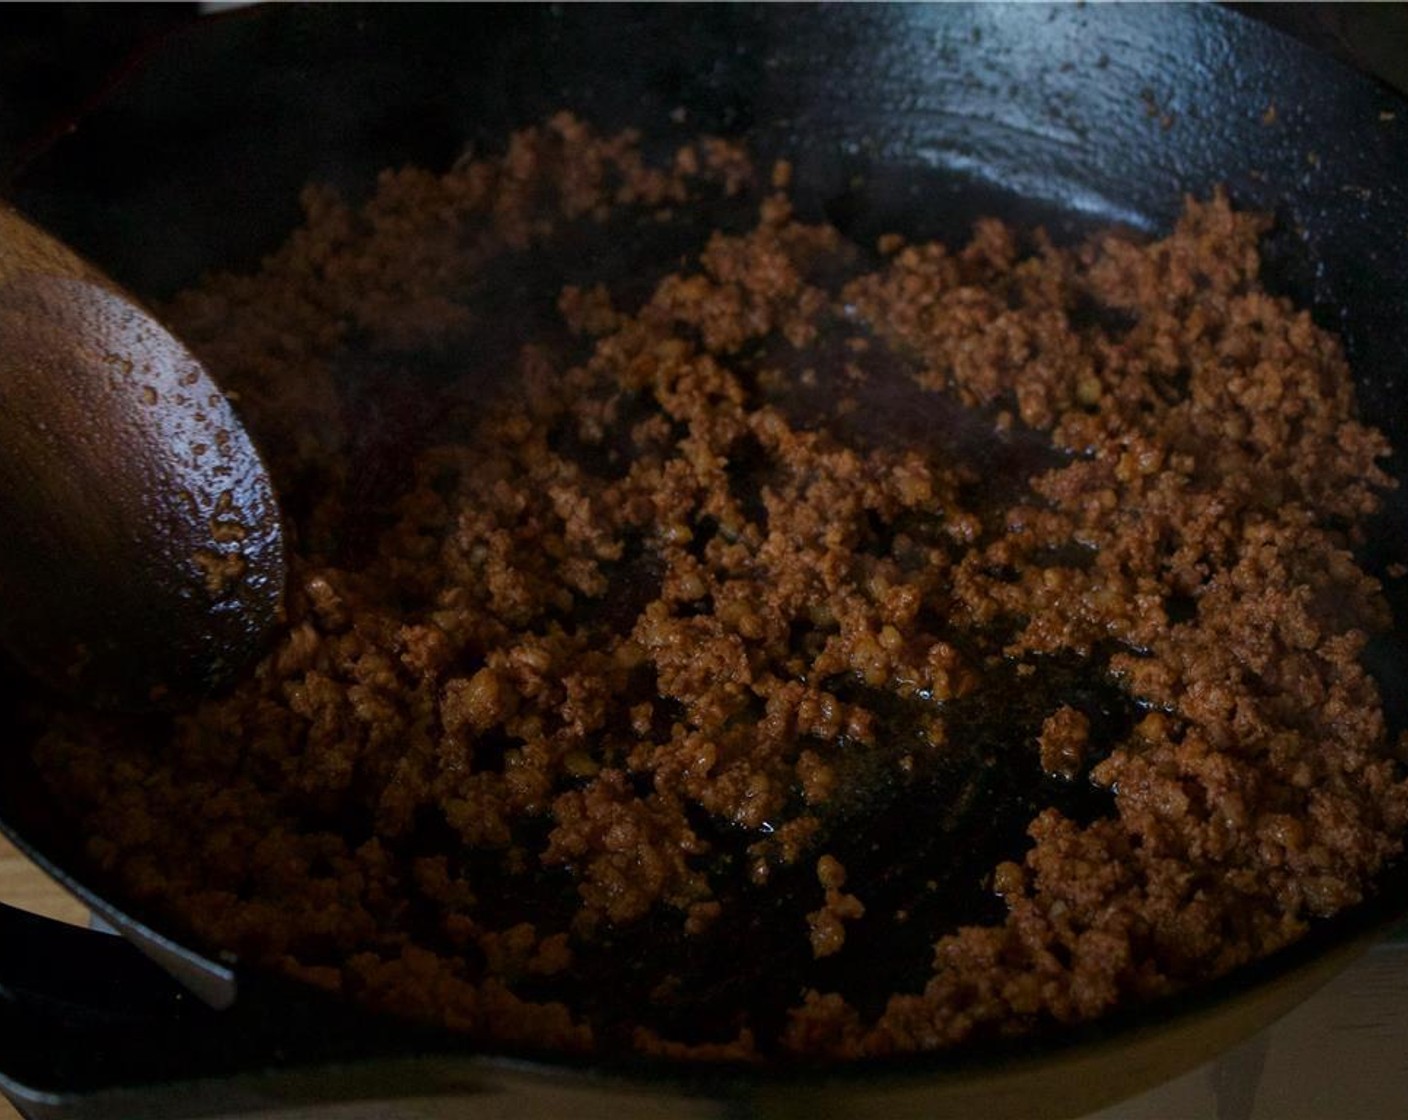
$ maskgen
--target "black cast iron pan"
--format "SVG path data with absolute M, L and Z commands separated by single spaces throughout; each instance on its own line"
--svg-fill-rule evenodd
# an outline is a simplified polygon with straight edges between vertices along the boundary
M 444 167 L 468 144 L 490 149 L 514 129 L 567 106 L 606 129 L 636 126 L 662 151 L 704 130 L 741 136 L 761 158 L 791 157 L 800 207 L 862 241 L 888 230 L 959 240 L 980 213 L 1045 223 L 1061 237 L 1112 221 L 1154 232 L 1170 227 L 1184 195 L 1225 183 L 1237 203 L 1276 214 L 1267 278 L 1344 337 L 1364 410 L 1399 446 L 1408 446 L 1408 104 L 1385 88 L 1246 18 L 1204 7 L 566 7 L 494 8 L 271 8 L 205 21 L 153 44 L 77 125 L 11 168 L 8 196 L 139 294 L 160 298 L 212 267 L 250 267 L 295 224 L 297 189 L 312 179 L 361 193 L 379 168 L 407 162 Z M 0 751 L 0 822 L 8 834 L 181 980 L 180 985 L 123 941 L 0 910 L 0 1084 L 34 1115 L 204 1115 L 332 1102 L 417 1098 L 424 1115 L 591 1113 L 748 1114 L 905 1113 L 1078 1114 L 1193 1065 L 1287 1010 L 1408 906 L 1402 872 L 1388 874 L 1373 902 L 1324 926 L 1295 948 L 1204 992 L 1060 1036 L 885 1065 L 776 1073 L 475 1053 L 453 1038 L 360 1013 L 226 960 L 211 960 L 170 940 L 89 874 L 17 750 Z M 1395 729 L 1405 726 L 1407 605 L 1400 581 L 1389 583 L 1399 626 L 1372 651 Z M 1408 508 L 1400 495 L 1391 500 L 1365 560 L 1376 571 L 1404 558 Z

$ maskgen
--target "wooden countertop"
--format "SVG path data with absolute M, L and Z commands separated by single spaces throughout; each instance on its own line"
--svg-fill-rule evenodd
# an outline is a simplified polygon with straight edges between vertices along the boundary
M 84 906 L 58 887 L 5 840 L 0 837 L 0 901 L 43 915 L 76 924 L 86 924 L 89 912 Z M 0 1120 L 20 1120 L 20 1114 L 0 1096 Z
M 76 924 L 87 924 L 88 912 L 84 906 L 58 887 L 0 836 L 0 901 L 40 914 Z
M 1298 1009 L 1267 1030 L 1209 1064 L 1159 1088 L 1101 1112 L 1088 1120 L 1381 1120 L 1397 1120 L 1408 1107 L 1408 941 L 1398 939 L 1373 950 Z M 85 908 L 52 883 L 9 845 L 0 839 L 0 900 L 52 917 L 81 924 L 88 920 Z M 396 1106 L 383 1102 L 349 1113 L 339 1110 L 337 1116 L 394 1116 Z M 318 1109 L 277 1113 L 277 1120 L 312 1120 Z M 0 1098 L 0 1120 L 20 1120 L 18 1113 Z M 263 1114 L 254 1120 L 276 1120 L 273 1114 Z

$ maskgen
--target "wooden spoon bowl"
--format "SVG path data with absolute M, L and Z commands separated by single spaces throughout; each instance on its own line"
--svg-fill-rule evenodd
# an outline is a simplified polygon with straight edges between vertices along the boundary
M 6 540 L 0 552 L 0 641 L 21 664 L 54 687 L 98 706 L 139 710 L 210 692 L 248 662 L 279 617 L 285 576 L 281 522 L 268 473 L 226 398 L 184 346 L 101 272 L 9 209 L 0 206 L 0 524 Z

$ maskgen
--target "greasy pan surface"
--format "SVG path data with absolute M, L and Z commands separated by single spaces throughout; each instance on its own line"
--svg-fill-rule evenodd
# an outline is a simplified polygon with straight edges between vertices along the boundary
M 469 142 L 491 148 L 511 130 L 566 106 L 605 129 L 636 125 L 663 152 L 700 131 L 742 136 L 762 160 L 785 154 L 795 161 L 796 197 L 805 216 L 826 218 L 858 241 L 895 228 L 914 236 L 961 240 L 978 214 L 1047 223 L 1060 238 L 1112 221 L 1155 232 L 1170 226 L 1183 194 L 1226 183 L 1236 204 L 1277 214 L 1267 277 L 1345 339 L 1364 412 L 1398 445 L 1408 445 L 1408 412 L 1401 400 L 1408 316 L 1408 109 L 1395 96 L 1251 22 L 1216 10 L 939 8 L 775 9 L 277 10 L 227 18 L 169 40 L 70 137 L 20 171 L 12 198 L 139 293 L 167 295 L 210 267 L 249 267 L 294 224 L 297 188 L 313 179 L 361 190 L 378 168 L 408 161 L 443 167 Z M 200 1075 L 258 1066 L 278 1052 L 294 1060 L 456 1045 L 383 1023 L 361 1024 L 259 977 L 241 977 L 232 1015 L 244 1042 L 233 1048 L 190 1039 L 97 1063 L 31 1070 L 31 1079 L 72 1088 Z M 0 820 L 53 867 L 78 876 L 73 840 L 54 833 L 41 793 L 16 757 L 4 759 Z M 1398 907 L 1399 883 L 1386 883 L 1379 904 L 1330 924 L 1308 945 L 1256 972 L 1261 979 L 1349 940 Z M 1374 650 L 1394 727 L 1404 725 L 1403 592 L 1391 581 L 1398 631 Z M 981 1068 L 1010 1055 L 957 1053 L 855 1077 L 934 1076 Z M 1367 561 L 1374 570 L 1401 559 L 1407 519 L 1402 496 L 1393 499 Z M 1165 1020 L 1166 1008 L 1078 1034 L 1092 1045 Z M 754 1074 L 693 1075 L 697 1088 L 749 1092 Z M 1231 1006 L 1253 978 L 1243 977 L 1182 1007 Z M 219 999 L 234 994 L 216 975 L 208 990 Z M 670 122 L 677 106 L 689 110 L 685 127 Z M 102 882 L 78 881 L 101 898 Z M 171 1010 L 155 996 L 154 1018 Z

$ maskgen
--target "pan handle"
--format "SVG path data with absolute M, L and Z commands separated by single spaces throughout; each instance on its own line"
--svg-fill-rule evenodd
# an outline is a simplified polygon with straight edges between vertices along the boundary
M 93 1025 L 143 1022 L 180 1013 L 197 1004 L 174 979 L 127 941 L 113 934 L 78 927 L 0 903 L 0 1003 L 50 1017 Z
M 120 1081 L 150 1059 L 150 1051 L 169 1055 L 186 1038 L 211 1036 L 220 1015 L 189 994 L 159 966 L 118 935 L 73 926 L 0 903 L 0 1091 L 32 1118 L 69 1116 L 76 1098 Z
M 148 950 L 109 933 L 73 926 L 0 903 L 0 1090 L 34 1120 L 122 1115 L 187 1115 L 178 1102 L 165 1112 L 147 1107 L 168 1089 L 177 1096 L 201 1084 L 220 1101 L 220 1115 L 243 1111 L 224 1099 L 231 1076 L 288 1076 L 296 1081 L 302 1068 L 341 1068 L 344 1063 L 430 1052 L 435 1032 L 351 1009 L 329 995 L 273 978 L 254 978 L 240 985 L 239 999 L 224 1009 L 210 1006 L 148 956 Z M 112 1092 L 135 1094 L 122 1109 L 112 1107 Z

